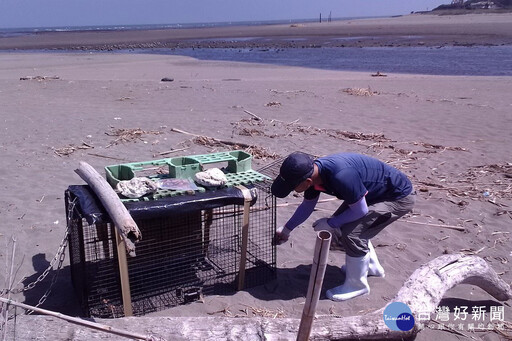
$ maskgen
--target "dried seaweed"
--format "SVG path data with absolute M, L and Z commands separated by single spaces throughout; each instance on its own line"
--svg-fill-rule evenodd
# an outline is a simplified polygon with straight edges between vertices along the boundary
M 362 96 L 371 96 L 380 94 L 376 91 L 371 91 L 373 90 L 369 87 L 367 88 L 347 88 L 340 90 L 342 91 L 349 94 L 349 95 Z
M 327 134 L 333 137 L 341 137 L 356 140 L 365 140 L 381 142 L 385 142 L 392 141 L 383 135 L 385 134 L 379 133 L 369 133 L 355 132 L 336 130 L 326 130 Z
M 158 135 L 163 132 L 157 131 L 146 131 L 139 128 L 131 129 L 126 129 L 120 128 L 122 129 L 113 129 L 109 132 L 104 133 L 107 135 L 116 137 L 116 139 L 109 144 L 107 148 L 118 144 L 128 142 L 132 142 L 138 140 L 143 140 L 143 137 L 150 134 L 154 135 Z
M 68 156 L 75 152 L 77 150 L 89 149 L 94 148 L 94 147 L 82 141 L 82 145 L 76 146 L 72 144 L 64 147 L 58 148 L 53 148 L 55 154 L 59 156 L 60 157 L 64 156 Z
M 43 76 L 37 75 L 39 76 L 28 76 L 20 77 L 20 80 L 34 80 L 39 81 L 54 80 L 58 80 L 61 78 L 57 76 Z
M 193 143 L 209 147 L 220 147 L 231 146 L 235 150 L 243 150 L 251 154 L 254 158 L 259 159 L 276 159 L 280 156 L 275 153 L 270 152 L 266 149 L 262 147 L 253 145 L 228 141 L 219 140 L 211 137 L 203 136 L 198 136 L 193 139 Z

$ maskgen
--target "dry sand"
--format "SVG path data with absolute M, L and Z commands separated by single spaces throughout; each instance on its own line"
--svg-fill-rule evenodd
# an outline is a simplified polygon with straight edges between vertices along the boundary
M 194 144 L 189 136 L 172 132 L 171 127 L 225 140 L 254 144 L 281 157 L 298 149 L 318 156 L 340 151 L 360 152 L 382 159 L 401 169 L 411 177 L 419 196 L 413 214 L 391 225 L 374 239 L 373 243 L 387 273 L 385 278 L 370 278 L 371 294 L 342 303 L 334 303 L 321 296 L 317 314 L 355 315 L 385 306 L 416 268 L 442 254 L 460 252 L 479 254 L 508 283 L 512 283 L 510 238 L 512 213 L 512 162 L 509 146 L 512 136 L 511 77 L 465 77 L 389 74 L 385 77 L 373 77 L 368 73 L 345 72 L 230 62 L 202 61 L 175 56 L 85 53 L 80 54 L 0 53 L 1 153 L 0 264 L 9 263 L 11 237 L 16 238 L 16 281 L 33 282 L 55 255 L 65 231 L 64 192 L 69 185 L 83 183 L 74 172 L 82 159 L 101 171 L 106 165 L 155 159 L 157 153 L 176 148 L 188 148 L 181 155 L 209 153 L 225 149 Z M 204 303 L 197 302 L 155 313 L 161 316 L 200 316 L 239 314 L 249 307 L 273 311 L 287 317 L 300 318 L 305 298 L 314 243 L 311 223 L 335 209 L 340 202 L 328 202 L 291 236 L 290 242 L 278 247 L 278 281 L 229 296 L 206 297 Z M 80 315 L 69 277 L 69 262 L 67 258 L 52 292 L 42 307 L 72 315 Z M 500 305 L 478 287 L 462 285 L 448 291 L 445 305 L 488 306 Z M 344 253 L 331 251 L 323 290 L 339 284 L 339 266 L 343 264 Z M 34 289 L 12 297 L 28 304 L 36 304 L 51 282 L 51 275 Z M 146 130 L 139 140 L 114 144 L 113 128 Z M 443 331 L 425 330 L 419 333 L 418 340 L 459 340 L 465 338 Z M 284 224 L 295 207 L 290 206 L 278 210 L 278 224 Z M 499 340 L 498 334 L 481 331 L 474 336 L 487 340 Z M 255 168 L 272 162 L 271 157 L 254 160 Z M 369 88 L 371 96 L 356 95 L 353 90 Z M 301 198 L 290 197 L 278 203 L 299 203 Z M 505 319 L 509 321 L 512 311 L 508 302 L 505 306 Z M 264 119 L 256 123 L 244 110 L 249 111 Z M 436 225 L 463 226 L 463 232 Z M 47 79 L 19 80 L 24 76 L 41 76 Z M 0 271 L 0 282 L 4 288 L 5 271 Z M 173 77 L 175 82 L 161 82 L 162 77 Z

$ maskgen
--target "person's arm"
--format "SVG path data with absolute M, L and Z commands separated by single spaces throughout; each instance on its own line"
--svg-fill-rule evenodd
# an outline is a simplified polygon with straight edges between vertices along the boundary
M 297 208 L 292 216 L 284 226 L 280 226 L 276 231 L 275 239 L 275 243 L 278 245 L 283 243 L 287 241 L 292 230 L 305 221 L 311 214 L 313 212 L 316 205 L 319 197 L 312 199 L 304 199 L 303 201 Z
M 318 201 L 318 197 L 309 200 L 305 198 L 303 201 L 297 208 L 292 216 L 284 226 L 290 230 L 292 230 L 307 220 L 312 213 Z
M 361 218 L 365 216 L 369 211 L 365 197 L 364 195 L 361 199 L 353 204 L 349 204 L 347 209 L 338 215 L 330 218 L 327 221 L 330 226 L 334 228 L 338 228 L 347 223 L 352 222 Z

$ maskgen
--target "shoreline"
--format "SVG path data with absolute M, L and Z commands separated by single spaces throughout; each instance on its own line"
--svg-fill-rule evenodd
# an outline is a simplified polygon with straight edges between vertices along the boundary
M 224 26 L 220 27 L 110 31 L 89 31 L 39 32 L 31 35 L 4 37 L 0 37 L 0 50 L 112 50 L 154 48 L 297 48 L 313 47 L 399 47 L 422 46 L 485 46 L 512 45 L 512 13 L 450 15 L 416 14 L 394 17 L 331 21 L 333 22 L 250 26 Z

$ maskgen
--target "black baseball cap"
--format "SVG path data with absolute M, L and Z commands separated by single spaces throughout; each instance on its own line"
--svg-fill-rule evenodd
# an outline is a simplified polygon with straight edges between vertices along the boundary
M 313 174 L 314 166 L 314 161 L 312 157 L 307 154 L 300 152 L 294 152 L 286 158 L 281 166 L 279 176 L 274 181 L 271 187 L 272 194 L 280 198 L 284 198 L 301 183 Z

